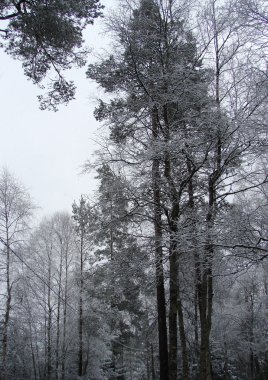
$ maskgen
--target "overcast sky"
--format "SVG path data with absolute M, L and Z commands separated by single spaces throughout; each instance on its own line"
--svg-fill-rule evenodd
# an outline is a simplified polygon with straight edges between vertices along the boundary
M 0 166 L 5 166 L 27 187 L 35 202 L 41 209 L 42 215 L 59 210 L 71 210 L 72 202 L 82 194 L 91 193 L 95 187 L 94 182 L 94 174 L 80 175 L 81 167 L 86 159 L 90 158 L 98 146 L 91 140 L 96 138 L 97 131 L 100 126 L 93 117 L 94 101 L 98 93 L 96 86 L 87 79 L 85 75 L 86 68 L 71 70 L 71 77 L 78 86 L 76 100 L 71 102 L 67 107 L 61 106 L 58 112 L 40 110 L 36 95 L 40 94 L 40 90 L 24 77 L 20 62 L 15 61 L 0 50 L 0 83 L 1 89 L 0 93 L 1 121 L 0 127 L 1 133 Z M 101 31 L 103 27 L 103 21 L 98 21 L 95 26 L 89 28 L 87 32 L 87 45 L 99 49 L 107 43 Z M 101 1 L 109 7 L 111 1 Z

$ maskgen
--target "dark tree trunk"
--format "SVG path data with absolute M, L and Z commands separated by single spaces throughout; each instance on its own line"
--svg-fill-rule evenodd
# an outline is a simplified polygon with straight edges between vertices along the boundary
M 59 367 L 60 347 L 60 321 L 61 307 L 61 303 L 62 283 L 62 263 L 63 259 L 62 255 L 63 255 L 62 251 L 62 247 L 61 245 L 60 259 L 59 278 L 58 291 L 57 310 L 57 324 L 56 343 L 56 362 L 55 366 L 56 372 L 56 379 L 58 380 L 59 378 Z M 62 246 L 62 242 L 60 239 L 60 243 Z
M 170 298 L 169 321 L 169 364 L 170 378 L 173 380 L 177 380 L 177 359 L 178 344 L 177 340 L 178 332 L 177 328 L 178 304 L 178 265 L 177 261 L 176 226 L 176 221 L 173 225 L 173 234 L 171 234 L 169 264 L 170 262 Z
M 182 305 L 179 282 L 178 283 L 178 312 L 179 332 L 180 340 L 181 344 L 182 356 L 183 376 L 183 380 L 189 380 L 189 362 L 188 358 L 187 341 L 184 322 L 184 318 Z
M 63 314 L 63 327 L 62 346 L 62 350 L 61 371 L 61 380 L 65 380 L 65 372 L 66 356 L 66 352 L 67 348 L 66 345 L 67 325 L 67 304 L 68 284 L 68 261 L 67 250 L 65 253 L 65 272 L 64 293 Z
M 83 289 L 84 285 L 83 280 L 83 237 L 81 237 L 80 258 L 80 279 L 79 300 L 79 319 L 78 326 L 79 341 L 78 360 L 78 376 L 82 378 L 83 372 Z
M 169 380 L 169 368 L 167 338 L 166 309 L 164 278 L 163 262 L 162 239 L 161 203 L 160 186 L 160 163 L 158 159 L 154 157 L 152 168 L 152 183 L 153 189 L 154 211 L 154 223 L 155 245 L 155 257 L 156 279 L 157 305 L 158 323 L 159 352 L 160 370 L 160 380 Z M 152 122 L 153 140 L 156 141 L 158 136 L 157 110 L 154 108 L 152 112 Z
M 169 257 L 170 269 L 170 298 L 169 321 L 169 363 L 170 379 L 177 380 L 178 372 L 177 364 L 178 358 L 178 317 L 179 319 L 179 328 L 182 351 L 183 373 L 183 380 L 189 380 L 189 369 L 187 349 L 182 306 L 180 297 L 179 280 L 179 255 L 180 253 L 178 249 L 178 223 L 180 215 L 180 203 L 181 191 L 184 185 L 178 190 L 172 177 L 172 163 L 170 157 L 170 153 L 167 148 L 165 153 L 164 174 L 169 186 L 169 194 L 172 204 L 172 209 L 168 218 L 170 238 L 170 253 Z M 168 105 L 163 106 L 163 116 L 165 127 L 165 140 L 168 146 L 170 139 L 170 111 Z
M 179 216 L 179 209 L 175 204 L 172 211 L 173 222 L 169 225 L 172 232 L 170 246 L 171 250 L 170 255 L 170 302 L 169 325 L 169 348 L 170 346 L 169 354 L 170 378 L 176 380 L 178 371 L 177 366 L 178 343 L 177 339 L 178 333 L 177 317 L 179 324 L 179 333 L 182 352 L 183 376 L 183 380 L 189 380 L 189 367 L 186 335 L 185 331 L 183 311 L 180 291 L 179 272 L 179 255 L 177 241 L 177 236 L 178 232 L 177 227 L 177 223 Z
M 200 380 L 211 380 L 212 378 L 211 370 L 210 349 L 210 335 L 211 329 L 212 307 L 213 292 L 212 287 L 212 275 L 211 252 L 206 252 L 207 257 L 204 264 L 202 278 L 198 285 L 198 289 L 199 307 L 201 336 L 200 349 Z
M 188 198 L 189 196 L 188 203 L 189 209 L 192 221 L 191 231 L 192 235 L 193 254 L 194 262 L 194 283 L 195 287 L 194 292 L 194 358 L 197 365 L 200 352 L 199 354 L 199 326 L 198 303 L 198 285 L 201 278 L 200 260 L 197 247 L 197 240 L 196 235 L 197 231 L 196 224 L 196 212 L 195 207 L 194 188 L 193 181 L 191 177 L 188 183 Z M 193 169 L 191 161 L 187 158 L 187 166 L 189 177 Z
M 6 246 L 6 268 L 7 272 L 6 275 L 7 297 L 5 307 L 5 311 L 3 327 L 3 334 L 2 343 L 3 347 L 2 350 L 3 372 L 3 380 L 8 380 L 7 360 L 8 350 L 8 328 L 10 316 L 11 300 L 11 294 L 10 273 L 10 254 L 9 237 L 7 233 Z
M 209 185 L 209 208 L 206 219 L 207 226 L 208 230 L 207 243 L 204 250 L 203 260 L 201 264 L 202 268 L 202 274 L 200 269 L 198 269 L 197 278 L 198 276 L 198 297 L 201 335 L 200 350 L 200 361 L 199 365 L 200 369 L 200 380 L 211 380 L 212 378 L 210 352 L 210 337 L 212 313 L 213 291 L 212 264 L 213 256 L 214 252 L 213 248 L 211 232 L 213 226 L 214 220 L 213 210 L 215 201 L 215 190 L 214 186 L 215 182 L 215 178 L 214 176 L 210 178 Z
M 163 263 L 162 242 L 161 217 L 156 211 L 154 224 L 155 232 L 155 254 L 156 276 L 157 305 L 158 319 L 158 328 L 159 346 L 160 368 L 160 380 L 169 380 L 168 360 L 167 337 L 166 310 L 164 279 Z M 158 191 L 156 189 L 154 192 L 154 199 L 155 203 L 159 201 Z M 156 210 L 158 208 L 155 204 Z
M 47 339 L 47 380 L 52 380 L 52 315 L 51 296 L 51 264 L 49 261 L 49 266 L 48 285 L 48 310 Z

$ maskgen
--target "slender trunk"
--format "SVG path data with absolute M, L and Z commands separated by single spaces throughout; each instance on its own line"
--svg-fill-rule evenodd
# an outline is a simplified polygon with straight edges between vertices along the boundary
M 34 349 L 33 340 L 32 321 L 33 320 L 29 303 L 28 296 L 26 292 L 27 291 L 24 286 L 24 291 L 26 295 L 27 311 L 27 313 L 29 317 L 28 321 L 30 336 L 30 344 L 33 367 L 34 375 L 34 380 L 37 380 L 37 376 L 36 361 Z
M 177 366 L 178 354 L 178 327 L 177 323 L 178 301 L 178 263 L 177 240 L 178 239 L 177 232 L 177 224 L 180 210 L 179 205 L 179 196 L 171 176 L 171 163 L 169 150 L 167 148 L 165 152 L 164 169 L 164 173 L 169 185 L 169 193 L 172 203 L 172 210 L 168 219 L 169 223 L 170 242 L 169 255 L 169 273 L 170 277 L 169 286 L 169 371 L 170 379 L 177 380 L 177 374 L 178 370 Z M 163 106 L 163 115 L 165 127 L 164 136 L 167 147 L 170 140 L 170 131 L 168 105 Z
M 114 247 L 114 231 L 112 222 L 113 220 L 113 201 L 110 197 L 110 219 L 109 238 L 110 258 L 111 264 L 110 262 L 111 276 L 111 286 L 112 292 L 110 305 L 111 307 L 112 316 L 111 321 L 111 326 L 112 334 L 115 330 L 116 320 L 115 314 L 114 313 L 116 309 L 115 292 L 116 287 L 115 286 L 115 281 L 114 266 L 115 262 Z M 115 339 L 113 339 L 112 342 L 111 346 L 112 354 L 111 367 L 112 373 L 110 379 L 114 379 L 116 375 L 115 374 L 117 365 L 118 349 L 118 345 Z
M 178 312 L 179 332 L 180 339 L 182 354 L 182 358 L 183 376 L 183 380 L 189 380 L 189 363 L 187 345 L 187 341 L 184 322 L 184 318 L 182 304 L 180 292 L 180 285 L 178 280 Z
M 10 316 L 11 301 L 12 293 L 11 295 L 10 273 L 10 245 L 8 232 L 7 231 L 6 238 L 6 277 L 7 297 L 5 307 L 5 312 L 3 326 L 2 350 L 3 372 L 3 380 L 8 380 L 7 360 L 8 348 L 8 328 Z
M 62 352 L 61 371 L 61 380 L 65 380 L 65 370 L 66 352 L 66 335 L 67 329 L 66 331 L 67 326 L 66 321 L 67 323 L 67 310 L 68 282 L 68 258 L 67 251 L 66 250 L 65 255 L 65 275 L 64 294 L 63 314 L 63 327 L 62 346 Z
M 177 359 L 178 344 L 177 339 L 178 333 L 177 329 L 178 301 L 178 272 L 177 251 L 177 247 L 176 238 L 177 240 L 176 231 L 176 222 L 173 221 L 173 234 L 171 234 L 169 262 L 170 266 L 170 284 L 169 288 L 170 294 L 169 322 L 169 368 L 170 378 L 173 380 L 177 380 Z
M 159 352 L 160 366 L 160 380 L 169 380 L 169 364 L 168 359 L 167 336 L 166 309 L 164 279 L 163 259 L 162 242 L 162 230 L 160 192 L 160 164 L 159 159 L 155 158 L 154 157 L 152 167 L 152 183 L 153 189 L 154 211 L 154 223 L 155 245 L 155 258 L 156 280 L 157 303 L 158 325 Z M 156 141 L 158 136 L 157 110 L 154 108 L 152 112 L 152 128 L 154 141 Z
M 177 340 L 178 332 L 177 317 L 179 324 L 179 333 L 182 352 L 183 380 L 189 380 L 189 366 L 186 335 L 184 322 L 184 318 L 181 297 L 180 293 L 179 270 L 178 250 L 177 243 L 177 236 L 178 232 L 177 230 L 178 208 L 174 207 L 172 213 L 173 219 L 175 216 L 175 221 L 172 222 L 170 227 L 173 232 L 170 245 L 171 249 L 170 260 L 170 302 L 169 325 L 169 341 L 170 349 L 169 353 L 170 375 L 171 379 L 177 379 L 177 359 L 178 344 Z
M 203 277 L 201 282 L 199 285 L 199 304 L 200 322 L 201 332 L 200 355 L 200 380 L 211 380 L 212 378 L 211 370 L 210 347 L 211 318 L 212 316 L 212 282 L 211 261 L 211 257 L 209 256 L 205 261 L 203 271 Z M 206 256 L 210 253 L 206 252 Z
M 38 339 L 38 335 L 36 330 L 36 326 L 34 326 L 35 345 L 36 358 L 37 366 L 37 379 L 42 378 L 42 367 L 39 352 L 39 347 L 38 343 L 39 343 Z M 42 364 L 44 360 L 42 353 Z M 45 352 L 46 354 L 46 351 Z
M 212 265 L 213 253 L 214 253 L 211 234 L 211 230 L 213 226 L 213 209 L 215 201 L 214 177 L 211 177 L 209 183 L 209 210 L 207 214 L 206 221 L 208 230 L 207 243 L 204 252 L 204 259 L 202 265 L 202 276 L 199 272 L 198 291 L 199 308 L 201 333 L 200 354 L 200 380 L 212 380 L 210 352 L 210 337 L 212 313 L 213 291 Z
M 56 379 L 58 380 L 59 378 L 59 351 L 60 333 L 60 298 L 58 298 L 57 313 L 57 324 L 56 341 L 56 350 L 55 355 L 56 353 L 55 362 L 55 371 Z
M 58 380 L 59 378 L 59 361 L 60 341 L 60 315 L 61 297 L 62 289 L 61 291 L 62 285 L 62 264 L 63 259 L 62 254 L 62 247 L 61 248 L 60 259 L 59 278 L 58 294 L 57 307 L 57 324 L 56 343 L 56 362 L 55 366 L 56 372 L 56 379 Z M 61 245 L 62 245 L 62 241 L 60 241 Z
M 78 362 L 78 375 L 80 378 L 83 374 L 83 285 L 84 287 L 83 280 L 83 237 L 81 238 L 80 255 L 80 279 L 79 300 L 79 332 L 78 330 L 79 336 L 79 343 Z
M 65 371 L 66 353 L 66 323 L 67 311 L 67 307 L 66 302 L 64 302 L 63 319 L 63 335 L 62 352 L 61 370 L 61 380 L 64 380 L 65 378 Z
M 199 257 L 196 252 L 194 256 L 195 275 L 194 273 L 195 279 L 194 300 L 194 340 L 195 344 L 194 345 L 194 349 L 196 365 L 198 364 L 198 358 L 200 353 L 199 332 L 199 325 L 198 304 L 198 284 L 200 276 L 199 274 L 200 272 L 200 266 Z
M 47 316 L 46 306 L 45 306 L 44 313 L 44 335 L 43 340 L 44 338 L 44 344 L 45 362 L 45 366 L 43 368 L 43 378 L 46 379 L 47 379 L 47 356 L 48 358 L 47 351 Z M 46 292 L 46 288 L 44 288 L 44 293 L 45 305 L 46 305 L 47 298 Z
M 192 236 L 193 254 L 194 258 L 194 306 L 194 352 L 195 356 L 196 364 L 198 363 L 199 349 L 199 332 L 198 321 L 199 323 L 198 316 L 198 284 L 201 278 L 201 272 L 199 255 L 197 249 L 197 243 L 196 234 L 197 230 L 196 225 L 195 204 L 194 191 L 194 187 L 192 178 L 189 179 L 188 186 L 188 198 L 189 196 L 188 203 L 191 217 L 192 221 L 192 226 L 191 230 Z M 189 159 L 187 159 L 187 166 L 189 177 L 192 171 L 192 165 Z
M 3 329 L 3 336 L 2 340 L 3 348 L 3 380 L 8 380 L 7 360 L 8 344 L 8 327 L 10 315 L 11 296 L 12 295 L 8 292 L 6 304 L 6 309 L 4 318 Z
M 250 294 L 249 299 L 249 308 L 250 314 L 249 333 L 249 343 L 250 343 L 249 347 L 250 351 L 249 355 L 250 361 L 249 359 L 250 369 L 250 380 L 255 380 L 254 361 L 254 354 L 253 350 L 254 340 L 254 298 L 252 294 Z
M 47 301 L 48 307 L 48 312 L 47 331 L 47 380 L 52 380 L 52 316 L 51 295 L 51 263 L 49 263 L 49 268 L 48 285 L 48 297 Z
M 82 291 L 80 288 L 79 307 L 79 354 L 78 352 L 79 366 L 78 375 L 81 377 L 83 374 L 83 304 L 82 295 Z
M 200 355 L 200 380 L 211 380 L 212 378 L 211 370 L 210 347 L 211 318 L 212 316 L 212 300 L 213 296 L 212 291 L 212 279 L 210 258 L 204 264 L 208 267 L 203 269 L 203 277 L 201 283 L 198 285 L 199 289 L 199 302 L 200 324 L 201 332 Z

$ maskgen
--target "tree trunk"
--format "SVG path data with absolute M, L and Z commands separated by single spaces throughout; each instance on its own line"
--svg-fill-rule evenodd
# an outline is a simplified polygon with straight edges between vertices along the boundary
M 79 300 L 79 327 L 78 331 L 79 335 L 79 343 L 78 362 L 78 376 L 82 378 L 83 372 L 83 285 L 83 237 L 81 237 L 80 259 L 80 279 Z
M 204 250 L 204 258 L 202 264 L 202 271 L 197 272 L 198 280 L 198 296 L 200 320 L 201 335 L 200 350 L 200 380 L 212 380 L 210 353 L 210 337 L 212 313 L 213 289 L 212 266 L 213 255 L 214 251 L 213 249 L 211 232 L 213 225 L 213 210 L 215 199 L 215 190 L 214 186 L 216 177 L 212 176 L 209 182 L 209 210 L 207 214 L 206 221 L 208 230 L 207 235 L 207 243 Z
M 66 351 L 66 332 L 67 325 L 66 327 L 67 317 L 67 306 L 68 286 L 68 250 L 66 250 L 65 255 L 65 274 L 64 293 L 63 313 L 63 327 L 62 346 L 62 352 L 61 371 L 61 380 L 65 380 L 65 371 Z
M 160 179 L 160 164 L 158 159 L 154 157 L 152 167 L 152 183 L 153 189 L 154 211 L 154 223 L 155 245 L 155 258 L 156 280 L 157 303 L 158 325 L 159 352 L 160 370 L 160 380 L 169 380 L 169 363 L 168 359 L 167 336 L 166 313 L 165 291 L 164 282 L 163 256 L 162 245 L 162 227 L 161 214 L 160 187 L 159 183 Z M 154 108 L 152 112 L 152 122 L 153 140 L 156 141 L 158 136 L 157 114 L 157 110 Z
M 178 334 L 177 327 L 177 322 L 178 308 L 177 310 L 178 302 L 178 266 L 177 259 L 176 228 L 174 220 L 173 223 L 173 232 L 176 233 L 171 234 L 170 243 L 170 253 L 169 257 L 170 269 L 170 285 L 169 289 L 170 293 L 169 323 L 169 367 L 170 379 L 177 380 L 177 357 L 178 345 L 177 338 Z
M 62 264 L 63 259 L 62 246 L 62 241 L 60 240 L 61 247 L 60 258 L 59 278 L 58 291 L 57 310 L 57 323 L 56 342 L 56 362 L 55 367 L 56 373 L 56 379 L 58 380 L 59 378 L 59 361 L 60 341 L 60 312 L 62 287 L 62 268 L 63 262 Z
M 180 285 L 178 280 L 178 313 L 179 331 L 180 339 L 182 354 L 183 377 L 183 380 L 189 380 L 189 362 L 188 357 L 187 342 L 185 329 L 184 322 L 184 318 L 182 304 L 180 293 Z
M 179 324 L 179 333 L 182 352 L 183 376 L 183 380 L 189 380 L 189 367 L 186 337 L 182 304 L 180 293 L 179 272 L 179 268 L 177 238 L 178 231 L 177 229 L 178 213 L 179 209 L 174 205 L 172 212 L 172 216 L 173 220 L 170 227 L 173 232 L 170 245 L 171 250 L 170 257 L 170 302 L 169 325 L 169 344 L 170 348 L 169 353 L 170 378 L 176 380 L 177 378 L 178 344 L 177 340 L 178 332 L 177 317 Z
M 188 357 L 186 343 L 186 336 L 185 332 L 182 305 L 180 297 L 179 280 L 179 254 L 177 240 L 178 242 L 178 223 L 180 215 L 180 201 L 181 191 L 183 187 L 178 191 L 177 187 L 172 177 L 172 163 L 170 157 L 170 153 L 167 148 L 165 152 L 164 168 L 165 166 L 164 173 L 169 186 L 169 193 L 172 204 L 172 209 L 168 218 L 170 238 L 170 253 L 169 257 L 170 271 L 170 298 L 169 321 L 169 364 L 170 378 L 173 380 L 177 380 L 178 372 L 177 364 L 178 358 L 178 324 L 177 320 L 179 317 L 179 328 L 182 351 L 183 373 L 183 379 L 188 380 L 189 376 L 189 370 Z M 165 127 L 165 131 L 164 135 L 167 146 L 170 140 L 170 111 L 168 105 L 163 106 L 163 116 Z
M 8 380 L 7 360 L 8 348 L 8 327 L 10 315 L 11 301 L 11 297 L 12 297 L 11 293 L 10 274 L 10 250 L 9 235 L 7 231 L 6 242 L 6 277 L 7 297 L 5 307 L 5 312 L 3 326 L 3 336 L 2 341 L 3 349 L 2 347 L 3 375 L 3 380 Z
M 47 377 L 47 344 L 48 346 L 47 337 L 47 311 L 45 307 L 44 314 L 44 334 L 43 338 L 44 342 L 44 353 L 45 365 L 43 368 L 43 378 L 46 379 Z M 44 297 L 46 303 L 46 296 L 47 298 L 46 291 L 46 285 L 44 288 Z
M 200 349 L 200 380 L 211 380 L 212 378 L 211 370 L 210 349 L 210 335 L 211 329 L 212 307 L 213 292 L 212 288 L 213 284 L 212 279 L 212 262 L 211 264 L 212 256 L 212 251 L 204 253 L 207 256 L 203 265 L 203 273 L 201 281 L 198 284 L 198 291 L 199 307 L 201 336 Z
M 47 380 L 52 380 L 52 315 L 51 296 L 51 263 L 49 263 L 48 287 L 48 312 L 47 331 Z
M 195 344 L 194 351 L 194 355 L 197 365 L 199 354 L 200 356 L 199 349 L 199 330 L 198 321 L 199 323 L 198 314 L 198 285 L 201 280 L 201 275 L 200 262 L 199 255 L 197 249 L 197 243 L 196 234 L 197 230 L 196 225 L 196 215 L 195 206 L 194 191 L 194 187 L 192 178 L 189 179 L 188 186 L 188 203 L 192 220 L 192 229 L 191 227 L 193 249 L 194 263 L 194 287 L 195 285 L 194 294 L 194 340 Z M 192 171 L 192 165 L 189 159 L 187 159 L 187 165 L 189 176 Z

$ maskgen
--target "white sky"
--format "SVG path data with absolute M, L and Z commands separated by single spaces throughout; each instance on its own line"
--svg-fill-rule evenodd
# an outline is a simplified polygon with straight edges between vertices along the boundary
M 41 93 L 40 89 L 32 84 L 24 75 L 20 62 L 14 60 L 0 50 L 0 84 L 1 88 L 0 95 L 1 118 L 0 123 L 1 138 L 0 153 L 0 166 L 5 166 L 26 186 L 37 205 L 41 207 L 41 214 L 49 214 L 59 210 L 71 210 L 72 201 L 79 199 L 80 195 L 91 193 L 95 187 L 94 174 L 80 175 L 82 164 L 89 158 L 98 147 L 91 139 L 96 138 L 97 129 L 101 126 L 93 118 L 94 100 L 99 92 L 94 84 L 85 78 L 86 67 L 72 70 L 70 75 L 77 85 L 77 93 L 76 100 L 71 102 L 67 107 L 61 106 L 58 112 L 39 110 L 39 104 L 36 96 Z M 101 20 L 87 30 L 87 44 L 91 47 L 100 48 L 106 44 L 103 34 L 99 35 L 104 22 Z M 108 5 L 112 0 L 101 1 Z

